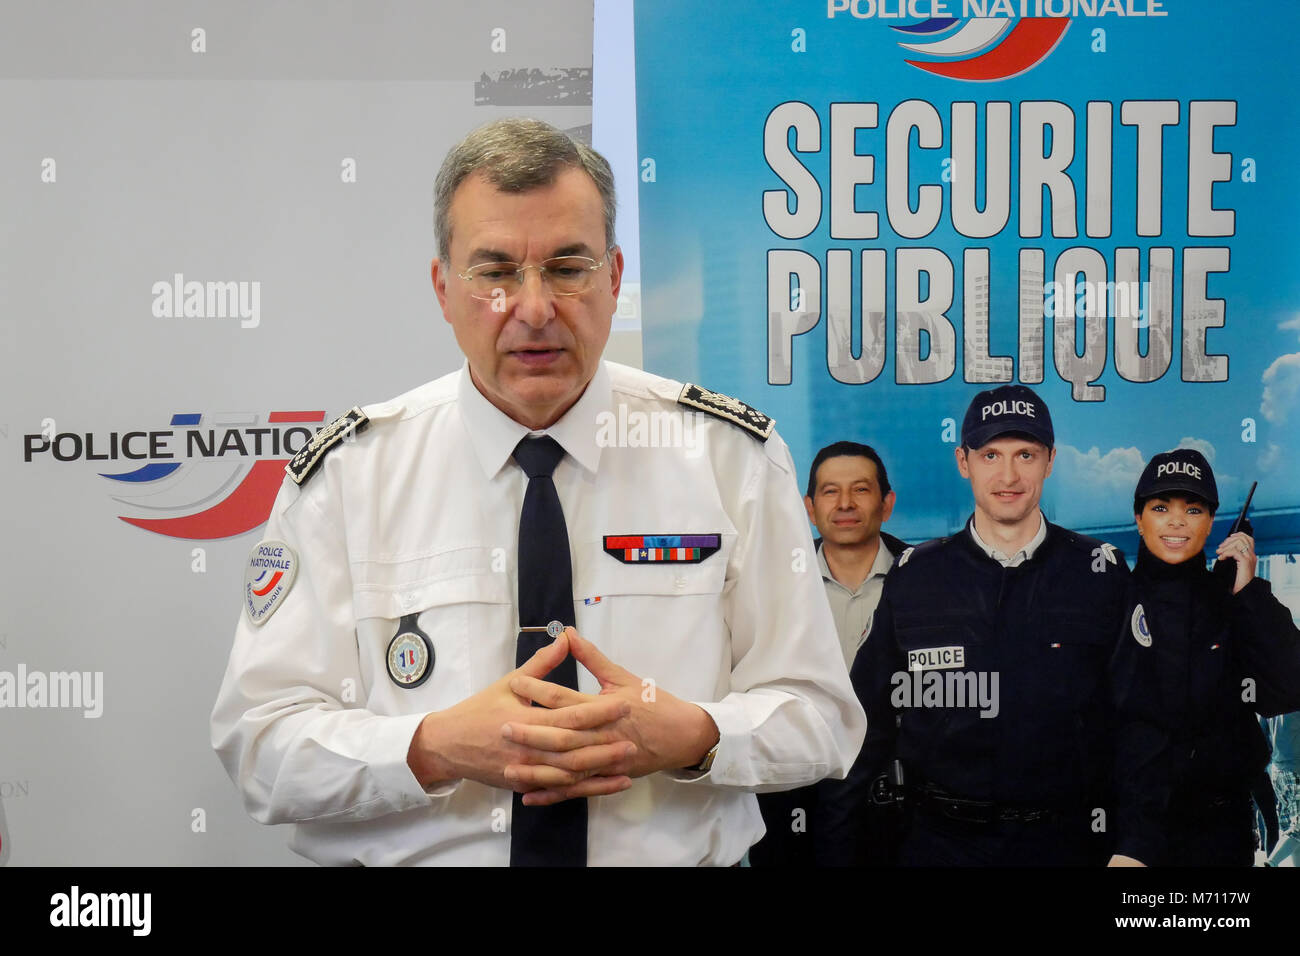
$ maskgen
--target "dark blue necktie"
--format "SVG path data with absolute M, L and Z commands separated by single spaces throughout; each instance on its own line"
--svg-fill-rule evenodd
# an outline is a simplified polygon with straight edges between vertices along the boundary
M 550 436 L 521 439 L 513 456 L 529 479 L 521 513 L 518 542 L 518 604 L 520 627 L 543 627 L 553 621 L 575 625 L 571 563 L 567 530 L 559 498 L 551 476 L 565 450 Z M 520 793 L 514 793 L 511 832 L 511 866 L 585 866 L 587 861 L 587 800 L 579 797 L 548 806 L 524 806 Z M 519 632 L 515 666 L 522 666 L 534 653 L 554 639 L 543 631 Z M 544 679 L 577 690 L 577 663 L 570 655 Z

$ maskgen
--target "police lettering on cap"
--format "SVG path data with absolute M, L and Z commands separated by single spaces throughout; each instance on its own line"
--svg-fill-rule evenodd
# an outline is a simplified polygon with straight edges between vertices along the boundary
M 1134 514 L 1141 513 L 1146 500 L 1153 497 L 1178 493 L 1204 501 L 1217 511 L 1219 503 L 1217 486 L 1211 467 L 1202 453 L 1193 449 L 1181 448 L 1153 456 L 1146 466 L 1137 484 L 1134 503 Z
M 1050 448 L 1054 447 L 1054 433 L 1050 413 L 1046 405 L 1034 391 L 1022 385 L 1006 385 L 978 393 L 968 407 L 962 424 L 962 445 L 972 449 L 982 447 L 999 436 L 1015 433 L 1026 435 Z

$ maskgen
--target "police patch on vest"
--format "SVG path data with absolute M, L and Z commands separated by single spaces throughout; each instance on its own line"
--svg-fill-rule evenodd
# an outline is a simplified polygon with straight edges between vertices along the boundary
M 687 405 L 728 421 L 743 428 L 764 442 L 771 435 L 775 424 L 774 420 L 738 399 L 708 390 L 688 382 L 683 388 L 678 398 L 679 404 Z
M 307 445 L 302 448 L 286 466 L 286 471 L 297 484 L 301 485 L 308 479 L 327 452 L 339 442 L 345 440 L 348 436 L 363 431 L 370 420 L 358 406 L 353 408 L 320 430 Z
M 700 563 L 720 549 L 721 534 L 690 535 L 686 534 L 671 535 L 604 535 L 604 551 L 623 563 L 665 562 L 676 563 Z
M 964 653 L 964 646 L 950 646 L 943 647 L 911 650 L 907 652 L 908 672 L 944 669 L 953 669 L 965 667 Z
M 1134 609 L 1131 619 L 1131 630 L 1134 638 L 1142 647 L 1152 647 L 1152 635 L 1145 614 L 1143 606 L 1139 603 Z
M 247 559 L 244 580 L 245 609 L 253 625 L 261 625 L 277 610 L 294 583 L 298 562 L 295 552 L 285 542 L 267 538 L 255 546 Z

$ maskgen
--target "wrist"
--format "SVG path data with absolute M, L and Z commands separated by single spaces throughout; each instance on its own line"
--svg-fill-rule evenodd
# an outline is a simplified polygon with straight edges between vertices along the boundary
M 408 750 L 407 763 L 420 785 L 425 789 L 457 779 L 460 775 L 443 755 L 444 751 L 442 731 L 444 727 L 441 712 L 431 712 L 424 717 L 413 736 Z
M 688 761 L 680 769 L 695 770 L 707 770 L 704 764 L 710 762 L 720 741 L 720 733 L 716 724 L 711 715 L 699 705 L 693 705 L 696 711 L 698 718 Z

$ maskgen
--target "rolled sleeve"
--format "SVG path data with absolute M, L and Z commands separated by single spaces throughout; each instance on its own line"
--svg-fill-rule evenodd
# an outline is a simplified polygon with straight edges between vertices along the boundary
M 211 717 L 211 743 L 243 796 L 247 811 L 258 822 L 270 824 L 336 819 L 367 819 L 417 807 L 434 805 L 455 791 L 457 781 L 427 791 L 421 787 L 406 762 L 411 740 L 424 714 L 381 716 L 346 701 L 364 689 L 355 634 L 349 566 L 341 530 L 316 502 L 287 480 L 275 502 L 264 538 L 285 542 L 299 563 L 293 584 L 271 616 L 257 626 L 242 610 L 226 674 Z
M 815 782 L 827 776 L 843 777 L 856 757 L 866 730 L 866 719 L 851 686 L 818 568 L 805 510 L 793 479 L 793 465 L 784 443 L 774 434 L 746 482 L 734 520 L 740 536 L 723 599 L 731 635 L 732 664 L 730 691 L 718 702 L 698 702 L 716 722 L 720 735 L 715 761 L 707 774 L 674 773 L 682 781 L 763 792 L 785 790 Z

